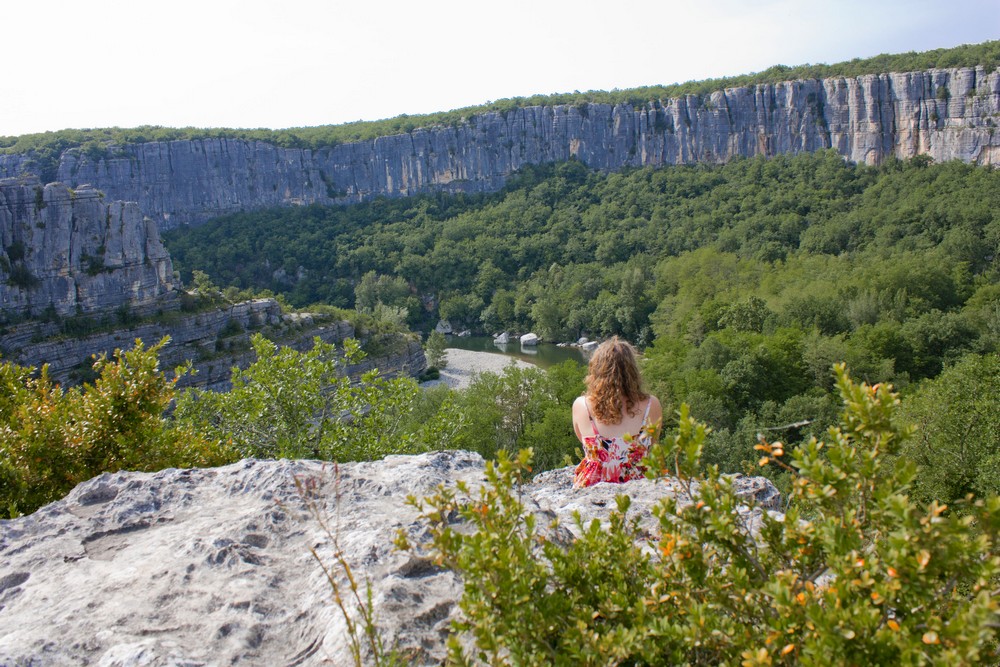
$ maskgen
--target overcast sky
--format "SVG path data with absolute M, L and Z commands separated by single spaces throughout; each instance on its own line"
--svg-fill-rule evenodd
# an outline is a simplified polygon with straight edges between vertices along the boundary
M 775 64 L 831 63 L 879 54 L 926 50 L 1000 38 L 1000 0 L 619 0 L 615 2 L 583 0 L 350 0 L 92 0 L 88 2 L 7 0 L 2 7 L 0 50 L 5 58 L 0 95 L 0 136 L 72 128 L 149 125 L 212 127 L 291 127 L 330 124 L 447 110 L 514 96 L 665 84 L 759 71 Z

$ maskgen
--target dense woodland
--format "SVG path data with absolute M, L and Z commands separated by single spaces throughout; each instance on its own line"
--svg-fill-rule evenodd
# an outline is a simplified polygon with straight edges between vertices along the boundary
M 101 471 L 218 464 L 249 456 L 359 460 L 444 447 L 470 449 L 498 462 L 478 498 L 458 498 L 450 488 L 424 501 L 435 559 L 466 578 L 462 608 L 479 649 L 496 664 L 978 664 L 995 661 L 1000 621 L 1000 315 L 1000 173 L 990 168 L 916 158 L 873 167 L 850 164 L 831 151 L 813 154 L 737 160 L 723 166 L 682 166 L 598 174 L 576 161 L 524 169 L 501 192 L 475 196 L 430 195 L 343 207 L 304 207 L 238 214 L 165 235 L 176 266 L 201 298 L 222 299 L 269 291 L 289 305 L 330 312 L 355 307 L 373 331 L 406 335 L 405 327 L 425 332 L 440 318 L 485 332 L 534 330 L 549 341 L 621 335 L 643 348 L 643 375 L 669 415 L 662 446 L 650 454 L 651 471 L 698 488 L 698 504 L 663 503 L 658 540 L 640 534 L 622 499 L 608 529 L 581 526 L 580 540 L 547 540 L 521 505 L 515 486 L 529 474 L 579 460 L 580 448 L 569 425 L 570 405 L 583 389 L 583 369 L 577 364 L 483 375 L 461 392 L 368 374 L 360 384 L 343 378 L 343 359 L 363 354 L 357 342 L 295 353 L 255 335 L 256 364 L 234 374 L 231 393 L 179 392 L 158 366 L 156 344 L 97 361 L 93 383 L 65 390 L 33 370 L 0 362 L 0 517 L 30 512 Z M 880 58 L 804 71 L 776 68 L 760 75 L 785 78 L 987 63 L 995 68 L 1000 41 L 972 47 Z M 723 475 L 729 472 L 766 473 L 787 495 L 785 520 L 765 516 L 757 543 L 737 526 L 738 500 Z M 478 529 L 470 535 L 452 528 L 456 511 Z M 118 130 L 61 141 L 119 140 Z M 739 78 L 704 85 L 747 85 Z M 39 138 L 38 151 L 58 145 Z
M 380 303 L 408 314 L 411 327 L 427 329 L 440 317 L 487 332 L 534 330 L 549 341 L 621 335 L 645 348 L 646 378 L 671 413 L 684 401 L 713 428 L 705 458 L 735 472 L 756 460 L 753 450 L 757 431 L 796 423 L 779 436 L 797 442 L 822 433 L 837 415 L 831 364 L 845 360 L 855 376 L 874 383 L 891 382 L 907 394 L 966 356 L 995 354 L 1000 338 L 1000 173 L 959 163 L 935 164 L 923 157 L 871 167 L 849 164 L 830 151 L 817 154 L 738 160 L 724 166 L 683 166 L 601 175 L 576 162 L 527 169 L 501 193 L 476 197 L 438 195 L 337 208 L 282 209 L 227 217 L 201 227 L 170 232 L 166 243 L 181 270 L 204 269 L 218 284 L 277 291 L 299 307 L 317 301 L 370 310 Z

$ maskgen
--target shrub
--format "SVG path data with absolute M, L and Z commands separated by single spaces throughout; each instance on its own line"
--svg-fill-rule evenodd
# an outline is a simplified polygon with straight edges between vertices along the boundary
M 904 444 L 902 455 L 918 465 L 919 475 L 914 484 L 914 496 L 925 501 L 936 499 L 941 502 L 950 503 L 960 500 L 970 493 L 983 497 L 1000 493 L 1000 356 L 993 354 L 984 356 L 967 355 L 954 365 L 944 370 L 939 377 L 925 382 L 903 402 L 902 414 L 917 426 L 915 436 Z
M 609 517 L 610 529 L 577 520 L 579 537 L 564 543 L 552 526 L 540 526 L 522 502 L 518 488 L 529 471 L 530 451 L 487 465 L 487 482 L 473 500 L 467 488 L 445 489 L 417 504 L 430 526 L 432 555 L 464 577 L 463 621 L 454 627 L 475 639 L 475 655 L 469 657 L 456 636 L 449 644 L 452 661 L 464 665 L 477 658 L 491 664 L 740 664 L 975 664 L 994 659 L 999 607 L 991 592 L 1000 570 L 997 542 L 1000 525 L 1000 499 L 980 500 L 964 518 L 935 502 L 920 506 L 906 495 L 915 468 L 904 460 L 889 461 L 909 433 L 892 421 L 898 399 L 887 386 L 852 383 L 841 365 L 836 377 L 845 408 L 838 428 L 832 428 L 825 444 L 814 439 L 794 452 L 787 467 L 793 475 L 788 510 L 783 516 L 764 514 L 756 539 L 743 527 L 743 504 L 714 466 L 699 472 L 706 429 L 681 409 L 676 436 L 650 454 L 650 474 L 670 474 L 686 492 L 658 504 L 659 536 L 642 540 L 624 494 Z M 762 464 L 784 458 L 782 445 L 761 440 Z M 456 512 L 475 528 L 474 533 L 455 525 Z M 400 547 L 414 548 L 400 536 Z
M 246 369 L 233 368 L 232 389 L 225 393 L 194 389 L 188 390 L 179 398 L 174 419 L 216 440 L 230 443 L 239 455 L 267 458 L 319 458 L 342 461 L 376 459 L 387 454 L 412 452 L 433 438 L 425 433 L 442 427 L 446 416 L 431 418 L 417 430 L 407 430 L 407 417 L 417 403 L 419 388 L 411 378 L 384 379 L 376 370 L 366 372 L 357 383 L 345 374 L 345 363 L 358 363 L 364 356 L 356 339 L 345 339 L 341 357 L 333 346 L 315 337 L 313 349 L 303 352 L 279 346 L 258 333 L 250 338 L 257 360 Z
M 147 350 L 139 339 L 131 351 L 116 350 L 112 360 L 102 354 L 93 365 L 98 378 L 92 383 L 64 391 L 51 381 L 44 365 L 37 379 L 32 377 L 34 370 L 5 363 L 0 366 L 0 515 L 13 517 L 32 511 L 63 496 L 77 484 L 105 471 L 130 470 L 158 470 L 166 467 L 219 465 L 233 459 L 226 449 L 212 445 L 186 429 L 171 428 L 162 416 L 173 398 L 176 379 L 168 380 L 158 366 L 158 351 L 167 343 L 167 338 Z
M 440 369 L 447 367 L 446 351 L 447 341 L 444 335 L 434 329 L 429 335 L 424 347 L 428 365 L 435 368 Z
M 8 278 L 8 284 L 13 287 L 18 287 L 22 289 L 32 289 L 36 287 L 40 284 L 40 280 L 32 274 L 28 268 L 22 263 L 15 263 L 10 267 Z

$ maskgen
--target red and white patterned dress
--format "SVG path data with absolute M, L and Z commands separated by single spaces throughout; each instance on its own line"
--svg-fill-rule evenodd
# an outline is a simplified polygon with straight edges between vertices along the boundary
M 648 421 L 651 399 L 648 400 L 641 426 L 638 433 L 634 435 L 627 433 L 622 436 L 609 437 L 601 436 L 585 398 L 585 403 L 594 434 L 583 439 L 584 457 L 575 469 L 574 487 L 579 488 L 590 486 L 599 482 L 620 483 L 644 477 L 646 468 L 642 464 L 642 460 L 655 440 L 657 427 Z

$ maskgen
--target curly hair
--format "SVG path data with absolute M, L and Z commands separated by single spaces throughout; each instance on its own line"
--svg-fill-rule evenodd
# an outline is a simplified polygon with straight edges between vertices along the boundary
M 606 424 L 616 424 L 622 422 L 623 406 L 628 414 L 634 414 L 637 405 L 649 397 L 642 387 L 642 381 L 636 358 L 637 354 L 635 348 L 629 343 L 615 336 L 601 344 L 595 351 L 591 357 L 585 382 L 587 389 L 585 394 L 589 399 L 593 412 L 598 420 Z

